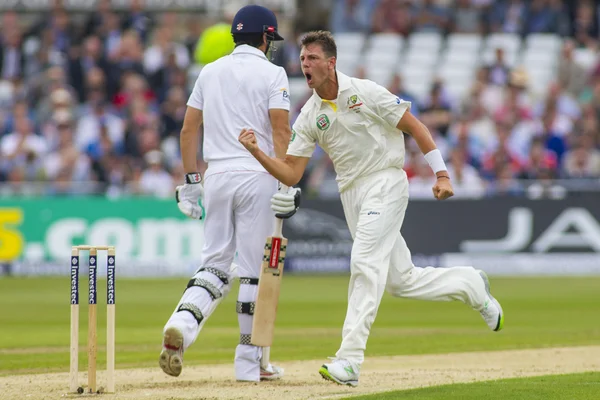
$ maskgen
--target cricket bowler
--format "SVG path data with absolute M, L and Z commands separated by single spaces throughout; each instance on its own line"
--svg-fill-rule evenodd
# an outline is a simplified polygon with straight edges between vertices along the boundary
M 255 126 L 254 133 L 261 149 L 271 157 L 284 158 L 291 135 L 289 120 L 290 99 L 288 79 L 284 69 L 270 62 L 267 56 L 273 42 L 283 40 L 277 29 L 277 21 L 273 12 L 261 6 L 250 5 L 240 9 L 232 22 L 231 31 L 236 47 L 231 54 L 205 66 L 201 71 L 189 99 L 180 139 L 182 159 L 185 172 L 185 184 L 177 187 L 176 196 L 179 209 L 187 216 L 197 219 L 204 218 L 205 239 L 200 267 L 192 278 L 163 331 L 163 346 L 158 363 L 165 373 L 178 377 L 182 370 L 184 352 L 196 339 L 207 320 L 231 289 L 233 277 L 232 264 L 236 251 L 240 286 L 236 308 L 240 331 L 240 341 L 236 348 L 234 362 L 235 376 L 238 381 L 278 380 L 283 374 L 282 369 L 270 364 L 261 367 L 262 348 L 250 344 L 258 279 L 264 248 L 265 238 L 273 233 L 275 219 L 270 206 L 271 197 L 278 191 L 278 182 L 244 148 L 238 141 L 239 131 L 246 126 Z M 203 180 L 196 164 L 200 124 L 204 124 L 203 154 L 208 167 Z M 283 194 L 290 194 L 299 200 L 299 189 L 289 188 Z M 286 219 L 295 214 L 294 210 L 277 216 Z M 199 203 L 199 199 L 205 208 L 205 215 Z
M 432 267 L 420 268 L 413 265 L 410 252 L 400 232 L 408 202 L 408 178 L 403 168 L 405 153 L 403 132 L 412 136 L 438 179 L 433 188 L 433 196 L 440 201 L 453 196 L 453 188 L 443 159 L 427 128 L 409 112 L 411 103 L 397 97 L 381 86 L 371 81 L 349 77 L 336 70 L 337 47 L 331 33 L 324 31 L 307 33 L 302 40 L 300 62 L 308 85 L 314 93 L 304 106 L 292 129 L 292 136 L 285 160 L 275 158 L 259 149 L 260 138 L 251 125 L 240 133 L 239 140 L 254 157 L 276 178 L 285 185 L 292 186 L 299 182 L 317 143 L 330 156 L 335 168 L 342 203 L 348 226 L 354 240 L 351 255 L 351 270 L 347 312 L 342 333 L 342 343 L 333 360 L 323 365 L 318 372 L 327 380 L 351 386 L 357 386 L 369 332 L 376 316 L 384 290 L 397 297 L 437 301 L 460 300 L 479 312 L 491 330 L 498 331 L 503 328 L 504 316 L 500 303 L 491 295 L 489 281 L 484 272 L 470 267 L 436 268 Z M 293 196 L 279 193 L 272 209 L 277 212 L 296 209 Z

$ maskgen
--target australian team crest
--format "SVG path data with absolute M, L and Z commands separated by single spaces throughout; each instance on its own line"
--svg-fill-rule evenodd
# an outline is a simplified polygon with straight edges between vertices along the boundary
M 360 112 L 360 107 L 362 104 L 358 98 L 359 97 L 355 94 L 349 97 L 347 101 L 348 108 L 356 112 Z
M 322 131 L 323 131 L 329 128 L 330 124 L 330 123 L 329 119 L 326 114 L 322 114 L 317 117 L 317 121 L 316 123 L 318 128 Z

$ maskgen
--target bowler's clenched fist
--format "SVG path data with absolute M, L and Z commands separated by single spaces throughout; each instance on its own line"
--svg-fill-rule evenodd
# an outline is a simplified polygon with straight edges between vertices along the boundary
M 433 187 L 433 191 L 434 197 L 438 200 L 444 200 L 454 195 L 453 190 L 450 180 L 444 177 L 445 178 L 438 178 L 435 185 Z
M 257 142 L 256 137 L 252 129 L 242 129 L 241 133 L 239 137 L 239 142 L 251 153 L 253 154 L 260 149 L 259 148 Z

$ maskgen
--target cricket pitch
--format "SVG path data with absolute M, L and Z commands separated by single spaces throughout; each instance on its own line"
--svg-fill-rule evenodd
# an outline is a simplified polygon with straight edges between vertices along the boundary
M 285 377 L 282 381 L 254 383 L 236 383 L 233 378 L 233 368 L 231 364 L 203 366 L 185 366 L 181 376 L 177 378 L 167 376 L 158 368 L 130 369 L 118 370 L 116 379 L 117 393 L 98 396 L 68 394 L 68 373 L 5 376 L 0 378 L 0 399 L 47 399 L 89 397 L 105 399 L 139 399 L 158 400 L 199 399 L 206 400 L 237 399 L 284 399 L 288 400 L 335 399 L 356 395 L 437 385 L 498 379 L 593 371 L 600 371 L 600 345 L 575 347 L 422 355 L 379 357 L 368 357 L 363 367 L 358 387 L 352 388 L 338 385 L 322 380 L 317 371 L 324 360 L 285 362 L 278 364 L 285 368 Z M 99 371 L 98 385 L 102 386 L 105 382 L 103 371 Z M 86 373 L 80 373 L 80 381 L 83 385 L 87 380 Z

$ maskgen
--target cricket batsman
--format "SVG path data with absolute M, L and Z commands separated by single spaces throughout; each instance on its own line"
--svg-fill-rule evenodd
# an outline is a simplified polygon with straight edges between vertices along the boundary
M 184 352 L 195 341 L 208 318 L 230 290 L 233 278 L 232 263 L 237 250 L 240 288 L 236 307 L 240 331 L 240 341 L 235 352 L 234 366 L 236 379 L 240 381 L 278 380 L 283 374 L 283 370 L 270 364 L 261 367 L 262 348 L 250 345 L 250 341 L 259 273 L 263 255 L 265 238 L 273 233 L 275 217 L 270 206 L 271 197 L 278 191 L 278 182 L 244 148 L 237 139 L 242 127 L 253 126 L 257 144 L 268 157 L 284 158 L 291 135 L 289 120 L 290 97 L 288 79 L 284 69 L 270 62 L 267 57 L 274 41 L 284 40 L 278 32 L 276 18 L 273 12 L 261 6 L 250 5 L 240 9 L 232 21 L 231 32 L 236 46 L 233 52 L 204 67 L 201 71 L 189 99 L 180 139 L 183 166 L 186 172 L 184 184 L 176 188 L 176 197 L 179 209 L 187 216 L 198 219 L 203 218 L 203 210 L 198 203 L 200 199 L 205 208 L 205 237 L 201 265 L 192 278 L 163 331 L 163 344 L 158 363 L 165 373 L 178 377 L 182 370 Z M 208 167 L 203 180 L 196 163 L 200 124 L 204 124 L 203 154 Z M 290 188 L 280 194 L 290 194 L 299 201 L 299 189 Z M 288 219 L 296 210 L 276 216 Z
M 318 372 L 326 379 L 341 384 L 357 386 L 371 325 L 375 319 L 384 290 L 397 297 L 437 301 L 460 300 L 479 312 L 491 330 L 498 331 L 503 328 L 504 316 L 500 303 L 491 295 L 489 281 L 484 272 L 470 267 L 436 268 L 430 267 L 422 268 L 413 266 L 410 252 L 400 232 L 408 202 L 408 178 L 403 168 L 405 153 L 403 131 L 412 136 L 438 179 L 433 188 L 433 196 L 440 201 L 453 196 L 453 188 L 443 159 L 427 128 L 409 112 L 411 102 L 404 101 L 374 82 L 349 77 L 336 70 L 337 48 L 332 35 L 324 30 L 307 34 L 302 40 L 300 62 L 308 85 L 314 93 L 304 106 L 292 129 L 292 136 L 285 160 L 275 158 L 260 149 L 260 136 L 252 129 L 242 129 L 239 140 L 248 150 L 271 174 L 285 185 L 292 186 L 300 180 L 317 143 L 328 153 L 334 165 L 345 216 L 353 239 L 347 313 L 343 328 L 341 345 L 332 362 L 323 365 Z M 284 193 L 272 207 L 277 212 L 296 209 L 293 196 Z

